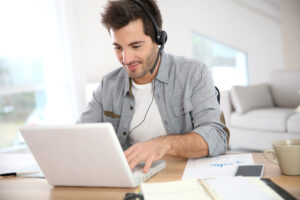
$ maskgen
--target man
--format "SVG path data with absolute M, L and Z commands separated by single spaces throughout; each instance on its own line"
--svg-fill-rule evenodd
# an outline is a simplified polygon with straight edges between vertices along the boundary
M 160 51 L 156 36 L 155 23 L 160 31 L 162 29 L 162 21 L 160 11 L 155 1 L 151 0 L 136 1 L 132 0 L 120 0 L 116 1 L 109 1 L 102 16 L 102 22 L 108 30 L 113 42 L 117 58 L 123 66 L 104 76 L 100 85 L 94 92 L 86 111 L 80 116 L 79 123 L 98 122 L 111 122 L 116 132 L 129 164 L 132 169 L 140 162 L 145 161 L 144 173 L 148 171 L 152 162 L 160 159 L 165 155 L 179 156 L 187 158 L 198 158 L 206 156 L 215 156 L 226 152 L 229 135 L 228 131 L 224 124 L 220 121 L 221 113 L 215 88 L 209 72 L 205 66 L 194 60 L 173 56 Z M 148 14 L 154 18 L 155 22 L 152 22 Z

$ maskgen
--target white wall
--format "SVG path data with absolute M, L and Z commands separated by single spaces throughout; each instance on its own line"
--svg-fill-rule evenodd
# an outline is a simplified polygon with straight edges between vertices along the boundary
M 280 23 L 267 15 L 263 15 L 258 11 L 238 1 L 222 0 L 191 0 L 185 1 L 177 0 L 173 0 L 171 7 L 168 0 L 161 0 L 160 4 L 165 22 L 165 27 L 169 34 L 169 42 L 166 46 L 166 51 L 187 56 L 192 56 L 190 36 L 190 31 L 195 31 L 228 45 L 246 52 L 248 56 L 249 72 L 249 77 L 250 83 L 264 82 L 268 80 L 270 71 L 275 68 L 283 68 L 282 44 L 281 27 Z
M 283 39 L 284 61 L 285 67 L 292 68 L 300 68 L 300 59 L 299 61 L 300 55 L 300 0 L 282 0 L 280 1 L 281 13 L 282 29 L 283 35 Z
M 192 57 L 191 38 L 191 32 L 194 31 L 233 47 L 246 52 L 248 56 L 249 74 L 250 83 L 257 83 L 269 81 L 269 75 L 272 70 L 278 68 L 283 68 L 283 58 L 282 35 L 280 19 L 280 9 L 268 3 L 272 0 L 254 0 L 256 2 L 241 0 L 158 0 L 164 22 L 163 27 L 168 33 L 168 41 L 165 48 L 166 52 L 189 57 Z M 77 53 L 82 75 L 87 82 L 99 82 L 104 74 L 120 66 L 115 57 L 108 32 L 102 25 L 100 15 L 107 0 L 65 0 L 68 6 L 74 10 L 69 15 L 69 20 L 76 24 L 73 28 L 77 35 L 78 41 L 72 41 L 78 43 L 80 49 Z

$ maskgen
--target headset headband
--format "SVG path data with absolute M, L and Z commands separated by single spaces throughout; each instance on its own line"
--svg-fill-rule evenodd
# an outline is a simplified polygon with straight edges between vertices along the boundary
M 167 36 L 165 31 L 159 30 L 159 28 L 157 24 L 155 19 L 154 18 L 146 9 L 143 3 L 141 2 L 143 1 L 137 0 L 131 0 L 134 2 L 138 5 L 143 9 L 145 13 L 148 17 L 152 23 L 154 27 L 155 31 L 155 39 L 156 43 L 160 45 L 164 45 L 165 41 L 166 43 Z
M 153 25 L 156 32 L 160 31 L 159 30 L 158 26 L 155 19 L 153 17 L 146 9 L 143 3 L 139 0 L 131 0 L 133 1 L 141 7 L 145 12 L 148 17 L 151 21 Z

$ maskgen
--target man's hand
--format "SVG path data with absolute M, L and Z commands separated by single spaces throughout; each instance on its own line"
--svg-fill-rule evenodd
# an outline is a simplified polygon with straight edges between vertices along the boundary
M 160 137 L 151 140 L 133 145 L 125 151 L 125 155 L 129 164 L 131 169 L 132 169 L 139 163 L 143 161 L 145 162 L 145 165 L 143 171 L 145 173 L 147 173 L 151 166 L 152 162 L 156 161 L 162 158 L 168 151 L 170 149 L 170 145 L 166 144 L 164 139 L 166 139 L 164 137 Z
M 139 163 L 143 161 L 145 162 L 144 173 L 148 172 L 152 162 L 156 161 L 160 159 L 167 154 L 173 156 L 178 156 L 186 158 L 198 158 L 203 157 L 208 155 L 208 146 L 205 140 L 199 134 L 192 132 L 184 134 L 169 135 L 160 137 L 144 142 L 136 144 L 132 146 L 125 151 L 125 155 L 129 164 L 131 169 L 132 169 Z

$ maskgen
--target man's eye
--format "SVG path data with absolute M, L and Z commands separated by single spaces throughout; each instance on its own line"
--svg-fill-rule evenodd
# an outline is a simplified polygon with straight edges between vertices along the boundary
M 141 47 L 141 45 L 134 45 L 133 48 L 136 49 L 137 49 Z
M 117 50 L 121 50 L 121 47 L 115 46 L 114 49 Z

